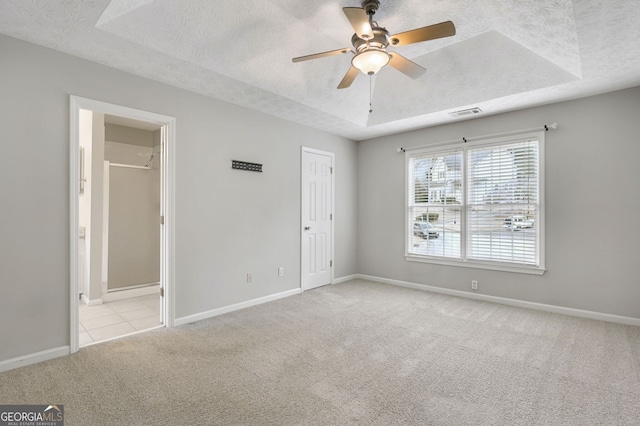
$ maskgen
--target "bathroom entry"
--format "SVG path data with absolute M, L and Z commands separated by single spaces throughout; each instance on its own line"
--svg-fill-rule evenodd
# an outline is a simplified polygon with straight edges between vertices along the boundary
M 71 250 L 71 267 L 77 271 L 71 282 L 72 293 L 71 316 L 72 321 L 70 351 L 75 352 L 79 347 L 160 326 L 172 326 L 171 279 L 171 221 L 166 221 L 166 212 L 172 212 L 172 185 L 166 169 L 171 169 L 166 145 L 173 144 L 173 118 L 71 96 L 71 122 L 72 126 L 71 147 L 78 155 L 71 154 L 71 176 L 77 178 L 77 182 L 71 182 L 72 224 L 71 239 L 78 242 Z M 78 224 L 74 233 L 74 222 Z

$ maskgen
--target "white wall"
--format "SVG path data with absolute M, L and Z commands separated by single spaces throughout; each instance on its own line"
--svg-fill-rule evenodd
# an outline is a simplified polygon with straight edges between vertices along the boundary
M 0 158 L 0 195 L 3 207 L 0 225 L 0 281 L 3 293 L 0 299 L 0 361 L 69 345 L 69 94 L 176 117 L 176 251 L 176 316 L 180 318 L 236 303 L 297 288 L 300 284 L 300 146 L 307 146 L 336 153 L 335 278 L 356 274 L 356 142 L 122 72 L 1 35 L 2 67 L 0 73 L 0 124 L 2 131 L 2 154 Z M 231 170 L 231 159 L 264 163 L 264 174 Z M 246 284 L 246 272 L 253 272 L 253 284 Z M 285 277 L 277 277 L 278 266 L 285 266 Z
M 91 188 L 91 226 L 85 231 L 91 236 L 87 242 L 90 246 L 88 262 L 89 268 L 89 293 L 82 296 L 86 303 L 102 303 L 103 284 L 106 280 L 105 261 L 107 236 L 104 224 L 105 210 L 104 194 L 105 196 L 104 163 L 105 142 L 104 133 L 104 113 L 92 112 L 92 144 L 91 167 L 91 177 L 85 184 Z
M 358 143 L 358 270 L 361 274 L 470 292 L 470 280 L 477 280 L 483 294 L 610 314 L 640 318 L 640 263 L 638 259 L 640 252 L 640 195 L 637 163 L 640 155 L 640 87 L 623 91 L 395 135 Z M 537 276 L 409 262 L 404 260 L 405 186 L 404 155 L 396 152 L 396 147 L 409 147 L 541 126 L 557 121 L 560 128 L 546 133 L 546 274 Z
M 86 110 L 79 110 L 79 144 L 83 151 L 82 167 L 81 176 L 84 176 L 83 188 L 79 195 L 79 207 L 78 218 L 79 226 L 85 230 L 84 244 L 80 244 L 79 250 L 81 250 L 79 255 L 82 259 L 82 265 L 80 265 L 80 270 L 83 275 L 78 282 L 83 284 L 79 287 L 79 292 L 89 295 L 90 291 L 89 278 L 90 272 L 90 264 L 86 263 L 91 255 L 91 200 L 92 192 L 90 182 L 92 182 L 92 150 L 93 128 L 93 112 Z
M 80 109 L 79 122 L 79 144 L 84 150 L 84 189 L 79 195 L 79 209 L 78 214 L 79 226 L 85 228 L 85 251 L 82 255 L 85 262 L 83 269 L 85 275 L 81 281 L 83 285 L 80 291 L 83 295 L 83 301 L 88 304 L 102 304 L 102 283 L 105 279 L 103 267 L 104 244 L 103 223 L 104 212 L 103 208 L 104 184 L 104 114 Z

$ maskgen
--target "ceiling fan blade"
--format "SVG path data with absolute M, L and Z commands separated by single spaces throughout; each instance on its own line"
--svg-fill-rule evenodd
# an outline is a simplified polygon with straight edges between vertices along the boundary
M 364 9 L 360 8 L 350 7 L 344 7 L 343 10 L 346 16 L 354 29 L 356 34 L 361 38 L 366 39 L 370 39 L 374 36 L 369 19 L 369 17 Z
M 340 83 L 337 88 L 339 89 L 348 88 L 353 82 L 360 71 L 356 68 L 352 66 L 351 67 L 346 74 L 343 79 Z
M 394 35 L 390 37 L 390 43 L 395 46 L 404 45 L 426 41 L 456 35 L 456 29 L 452 21 L 446 21 L 441 23 L 416 29 Z
M 340 49 L 309 55 L 293 58 L 292 60 L 294 63 L 304 61 L 330 56 L 347 53 L 351 51 L 349 47 Z
M 394 52 L 389 52 L 390 58 L 389 65 L 400 71 L 405 74 L 414 79 L 416 79 L 421 76 L 426 72 L 426 69 L 414 62 Z

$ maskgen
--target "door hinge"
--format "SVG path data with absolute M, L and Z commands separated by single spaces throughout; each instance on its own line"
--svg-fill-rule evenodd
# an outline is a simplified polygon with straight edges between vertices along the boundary
M 332 267 L 333 263 L 332 259 L 330 262 L 330 267 Z
M 330 220 L 333 220 L 333 215 L 331 212 L 330 216 Z
M 160 218 L 160 224 L 163 225 L 164 225 L 165 220 L 163 215 L 161 215 Z
M 335 168 L 331 167 L 328 169 L 330 169 L 330 173 L 333 174 L 333 169 Z
M 160 296 L 163 297 L 164 297 L 164 288 L 162 287 L 160 287 Z

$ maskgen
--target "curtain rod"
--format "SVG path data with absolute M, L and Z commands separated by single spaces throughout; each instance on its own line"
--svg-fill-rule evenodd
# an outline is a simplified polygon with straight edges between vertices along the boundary
M 480 136 L 468 137 L 470 138 L 463 137 L 460 139 L 456 139 L 444 142 L 441 142 L 433 144 L 424 145 L 406 148 L 400 147 L 395 150 L 398 152 L 405 152 L 408 150 L 414 150 L 453 144 L 453 143 L 460 142 L 466 143 L 474 140 L 491 138 L 507 136 L 521 133 L 525 133 L 542 130 L 547 131 L 551 129 L 557 129 L 557 122 L 553 122 L 552 124 L 540 126 L 533 128 L 506 132 Z

